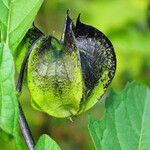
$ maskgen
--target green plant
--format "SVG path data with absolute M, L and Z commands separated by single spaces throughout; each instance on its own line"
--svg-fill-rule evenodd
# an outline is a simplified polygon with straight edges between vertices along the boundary
M 105 35 L 93 27 L 85 24 L 80 21 L 80 15 L 78 18 L 75 27 L 67 12 L 64 32 L 60 41 L 51 35 L 45 36 L 35 27 L 29 30 L 23 42 L 28 40 L 30 38 L 33 43 L 30 47 L 26 54 L 22 65 L 17 87 L 18 91 L 22 91 L 21 90 L 25 69 L 27 69 L 27 82 L 32 98 L 32 106 L 37 109 L 41 111 L 45 112 L 53 116 L 62 118 L 77 115 L 91 108 L 104 93 L 111 82 L 114 76 L 116 67 L 116 60 L 112 45 Z M 34 31 L 38 37 L 36 41 L 35 37 L 32 34 L 34 29 Z M 27 43 L 21 43 L 23 48 Z
M 0 0 L 0 31 L 1 35 L 0 42 L 0 111 L 0 137 L 6 140 L 14 138 L 16 142 L 18 149 L 24 149 L 24 147 L 21 140 L 18 129 L 18 116 L 20 124 L 24 125 L 22 121 L 25 121 L 23 117 L 23 112 L 21 112 L 19 117 L 19 110 L 17 94 L 15 87 L 15 82 L 14 78 L 15 72 L 15 68 L 13 59 L 13 55 L 15 54 L 17 46 L 19 44 L 30 27 L 35 17 L 35 16 L 43 1 L 41 0 L 30 1 L 22 0 L 18 1 L 6 0 Z M 43 136 L 40 140 L 40 143 L 46 139 L 47 143 L 45 143 L 45 145 L 52 142 L 52 139 Z M 37 146 L 37 150 L 39 148 L 38 144 Z M 33 150 L 33 147 L 29 148 Z M 54 148 L 56 145 L 55 143 Z
M 116 150 L 147 150 L 150 148 L 150 144 L 149 140 L 150 136 L 150 118 L 149 120 L 150 112 L 150 89 L 147 87 L 143 85 L 136 82 L 131 82 L 133 83 L 128 83 L 124 90 L 120 92 L 116 92 L 113 90 L 111 90 L 109 95 L 107 99 L 106 100 L 106 109 L 105 116 L 100 120 L 95 119 L 95 118 L 90 115 L 88 119 L 89 121 L 89 125 L 88 125 L 91 137 L 92 137 L 94 143 L 97 150 L 111 150 L 109 149 Z
M 16 91 L 21 93 L 23 79 L 26 67 L 27 69 L 27 82 L 31 95 L 33 99 L 32 104 L 36 109 L 47 113 L 56 117 L 69 117 L 73 115 L 77 115 L 91 108 L 104 93 L 114 77 L 116 66 L 116 60 L 114 51 L 111 43 L 107 37 L 104 34 L 93 27 L 85 24 L 80 21 L 80 15 L 79 15 L 75 27 L 67 12 L 64 32 L 60 41 L 51 35 L 46 36 L 34 26 L 30 29 L 31 24 L 43 0 L 30 3 L 29 1 L 13 1 L 0 1 L 1 11 L 0 21 L 1 29 L 1 65 L 0 63 L 1 71 L 1 104 L 1 136 L 6 135 L 6 137 L 14 137 L 16 141 L 18 148 L 23 149 L 22 139 L 19 137 L 18 126 L 18 117 L 21 130 L 29 150 L 34 148 L 34 142 L 24 114 L 20 104 L 18 104 Z M 20 70 L 20 73 L 17 85 L 15 91 L 14 76 L 15 75 L 13 56 L 16 60 L 16 65 L 19 59 L 24 58 L 22 66 L 17 65 Z M 41 147 L 48 147 L 52 144 L 52 140 L 45 135 L 43 135 L 35 147 L 35 149 L 41 149 Z M 58 148 L 58 146 L 53 142 L 54 147 Z M 47 67 L 45 74 L 41 76 Z
M 56 142 L 47 135 L 43 134 L 35 144 L 22 109 L 18 101 L 22 86 L 23 78 L 25 74 L 25 80 L 29 87 L 32 97 L 32 105 L 39 110 L 47 113 L 56 117 L 68 117 L 77 115 L 89 109 L 97 102 L 97 98 L 102 96 L 113 78 L 115 71 L 115 56 L 112 45 L 105 35 L 104 35 L 96 29 L 81 22 L 78 17 L 76 26 L 74 26 L 67 13 L 64 31 L 61 42 L 51 35 L 47 36 L 32 24 L 35 17 L 43 1 L 39 0 L 30 1 L 26 0 L 0 0 L 0 88 L 0 139 L 9 140 L 14 139 L 18 149 L 26 149 L 19 132 L 18 127 L 20 123 L 21 132 L 29 149 L 42 150 L 46 149 L 58 150 L 60 149 Z M 105 115 L 100 121 L 90 115 L 88 119 L 89 131 L 96 149 L 109 150 L 109 149 L 120 150 L 148 150 L 150 146 L 149 138 L 150 134 L 149 129 L 149 124 L 150 90 L 147 86 L 134 82 L 127 85 L 125 89 L 120 93 L 111 90 L 106 100 L 106 110 Z M 128 58 L 130 55 L 132 64 L 136 62 L 131 54 L 133 49 L 138 51 L 138 55 L 145 54 L 148 60 L 149 49 L 148 44 L 149 30 L 142 31 L 138 32 L 139 28 L 132 24 L 128 29 L 124 28 L 124 23 L 131 19 L 141 21 L 144 17 L 143 13 L 138 13 L 137 5 L 143 9 L 139 12 L 142 12 L 146 3 L 141 7 L 140 1 L 134 5 L 129 5 L 129 1 L 123 1 L 124 5 L 120 5 L 120 0 L 97 2 L 96 7 L 103 13 L 105 9 L 104 21 L 100 20 L 99 25 L 103 23 L 103 31 L 111 31 L 110 26 L 123 29 L 118 35 L 118 29 L 111 32 L 110 36 L 113 40 L 114 45 L 120 47 L 119 49 L 125 49 L 129 51 Z M 56 103 L 60 97 L 54 95 L 52 101 L 49 101 L 50 94 L 47 88 L 49 82 L 41 77 L 35 75 L 36 71 L 42 63 L 40 58 L 47 60 L 47 55 L 51 55 L 55 53 L 54 57 L 57 62 L 68 62 L 62 67 L 58 65 L 56 69 L 48 69 L 51 71 L 57 70 L 63 76 L 60 70 L 64 71 L 64 68 L 69 68 L 69 72 L 76 76 L 75 80 L 71 81 L 65 87 L 61 88 L 50 88 L 56 91 L 50 93 L 61 93 L 61 90 L 72 86 L 73 90 L 69 89 L 63 99 L 63 102 L 69 101 L 69 107 L 64 107 L 57 112 L 51 108 L 56 109 L 60 102 Z M 103 61 L 99 60 L 99 53 L 88 56 L 87 49 L 89 46 L 92 50 L 92 43 L 97 43 L 101 48 L 103 57 Z M 87 11 L 92 10 L 91 13 L 95 21 L 97 21 L 97 13 L 95 11 L 95 6 L 89 3 Z M 15 66 L 20 74 L 16 89 L 15 87 Z M 123 15 L 115 16 L 126 6 L 128 11 L 123 11 Z M 95 62 L 99 63 L 94 65 L 88 60 L 96 58 Z M 53 62 L 50 58 L 47 66 L 51 68 Z M 81 56 L 81 60 L 78 59 L 77 48 Z M 112 6 L 114 14 L 108 13 Z M 127 66 L 136 68 L 128 62 Z M 83 3 L 82 1 L 77 3 L 77 7 Z M 113 16 L 113 23 L 109 18 Z M 46 93 L 46 96 L 41 96 L 41 94 Z M 28 65 L 28 73 L 25 71 Z M 60 76 L 57 80 L 63 79 Z M 139 59 L 137 64 L 141 64 Z M 70 62 L 72 67 L 68 67 Z M 73 95 L 77 95 L 75 100 Z M 132 13 L 133 6 L 135 11 Z M 124 34 L 128 31 L 129 35 Z M 91 74 L 95 77 L 90 78 Z M 54 79 L 49 78 L 50 82 Z M 61 83 L 65 84 L 64 79 Z M 84 65 L 85 62 L 90 65 Z M 67 94 L 70 96 L 68 100 Z M 72 83 L 77 86 L 74 87 Z M 143 38 L 143 32 L 145 36 Z M 23 59 L 24 61 L 21 67 Z M 36 89 L 38 91 L 32 91 Z M 41 98 L 39 100 L 37 96 Z M 86 48 L 84 49 L 85 44 Z

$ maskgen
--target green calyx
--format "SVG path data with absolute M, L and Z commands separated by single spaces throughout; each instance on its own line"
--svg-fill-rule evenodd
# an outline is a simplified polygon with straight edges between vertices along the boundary
M 27 82 L 29 90 L 31 94 L 31 102 L 33 107 L 38 110 L 46 113 L 52 116 L 62 118 L 78 115 L 88 110 L 102 97 L 106 90 L 108 86 L 111 82 L 114 76 L 116 68 L 116 59 L 113 47 L 111 43 L 107 37 L 101 32 L 95 28 L 91 26 L 85 24 L 80 21 L 80 14 L 78 18 L 75 27 L 67 12 L 64 31 L 62 37 L 60 41 L 52 36 L 45 36 L 43 35 L 36 38 L 29 48 L 22 65 L 20 76 L 24 74 L 25 67 L 27 70 Z
M 81 98 L 82 100 L 83 86 L 82 76 L 80 62 L 79 60 L 76 52 L 72 52 L 72 54 L 64 52 L 63 45 L 61 48 L 60 45 L 56 46 L 58 43 L 56 44 L 57 41 L 54 38 L 50 39 L 46 37 L 43 37 L 42 39 L 37 42 L 32 51 L 28 62 L 28 85 L 32 98 L 32 106 L 37 109 L 44 112 L 56 117 L 66 117 L 74 115 L 76 115 L 79 109 L 80 103 Z M 46 48 L 44 49 L 39 49 L 39 47 L 46 42 L 47 42 Z
M 17 48 L 15 52 L 15 56 L 14 56 L 15 58 L 17 71 L 19 72 L 21 68 L 21 64 L 23 59 L 25 56 L 27 49 L 29 49 L 29 48 L 39 37 L 43 35 L 43 34 L 39 29 L 34 26 L 34 23 L 33 26 L 30 28 L 25 36 L 22 41 Z

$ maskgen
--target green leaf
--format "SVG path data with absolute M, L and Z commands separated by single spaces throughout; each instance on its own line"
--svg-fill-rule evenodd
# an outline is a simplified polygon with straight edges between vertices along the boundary
M 99 149 L 106 150 L 126 150 L 130 149 L 135 150 L 148 150 L 150 146 L 150 141 L 149 143 L 150 135 L 150 129 L 149 131 L 150 121 L 149 117 L 150 115 L 150 89 L 147 87 L 138 83 L 134 82 L 128 84 L 124 90 L 122 92 L 118 93 L 111 91 L 109 96 L 106 100 L 106 111 L 105 116 L 102 120 L 98 120 L 93 117 L 90 115 L 88 121 L 89 119 L 89 131 L 97 150 L 101 150 Z
M 14 79 L 15 69 L 13 61 L 13 58 L 10 52 L 10 50 L 6 44 L 0 43 L 0 138 L 2 138 L 5 140 L 15 137 L 16 143 L 18 148 L 21 149 L 22 149 L 22 144 L 19 136 L 18 129 L 18 116 L 19 114 L 18 103 L 16 95 L 15 84 Z
M 11 135 L 14 135 L 15 129 L 17 127 L 18 119 L 18 104 L 16 94 L 14 78 L 14 65 L 12 56 L 8 47 L 6 44 L 1 44 L 0 47 L 0 68 L 0 125 L 3 130 Z
M 16 1 L 10 0 L 0 0 L 0 15 L 1 33 L 1 40 L 7 43 L 8 44 L 10 49 L 14 52 L 18 45 L 21 41 L 27 31 L 30 27 L 43 1 L 44 0 L 36 0 L 32 1 L 28 0 L 14 0 Z
M 32 1 L 22 0 L 0 0 L 0 32 L 1 36 L 0 41 L 1 39 L 0 48 L 0 137 L 2 137 L 6 139 L 10 138 L 15 137 L 16 143 L 18 148 L 21 149 L 23 148 L 22 145 L 18 130 L 18 117 L 19 113 L 18 106 L 18 102 L 16 94 L 14 78 L 15 72 L 15 70 L 13 58 L 11 52 L 14 53 L 15 50 L 18 45 L 31 25 L 35 16 L 43 1 L 44 0 L 36 0 Z
M 37 143 L 35 147 L 35 150 L 60 150 L 60 149 L 56 142 L 47 135 L 45 134 L 41 136 Z

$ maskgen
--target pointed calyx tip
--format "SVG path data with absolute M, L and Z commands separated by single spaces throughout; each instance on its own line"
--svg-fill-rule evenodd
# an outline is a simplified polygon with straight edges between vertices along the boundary
M 81 14 L 80 12 L 77 18 L 77 22 L 76 20 L 77 23 L 80 22 L 80 18 Z
M 70 8 L 69 10 L 68 8 L 66 14 L 69 15 Z
M 81 14 L 80 12 L 77 18 L 78 21 L 80 21 Z

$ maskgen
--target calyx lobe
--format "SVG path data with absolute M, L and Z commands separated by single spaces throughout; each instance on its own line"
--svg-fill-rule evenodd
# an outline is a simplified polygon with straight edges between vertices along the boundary
M 100 31 L 93 27 L 85 24 L 80 21 L 80 13 L 79 15 L 76 22 L 76 26 L 74 26 L 74 25 L 68 14 L 68 10 L 67 12 L 64 31 L 64 32 L 62 36 L 62 41 L 64 41 L 64 44 L 67 50 L 70 52 L 74 50 L 74 47 L 77 47 L 77 51 L 78 50 L 81 63 L 83 79 L 85 84 L 86 88 L 87 91 L 91 91 L 98 83 L 100 80 L 103 84 L 103 87 L 106 89 L 111 82 L 114 76 L 116 68 L 116 58 L 112 44 L 108 38 Z M 105 74 L 106 77 L 101 78 Z

